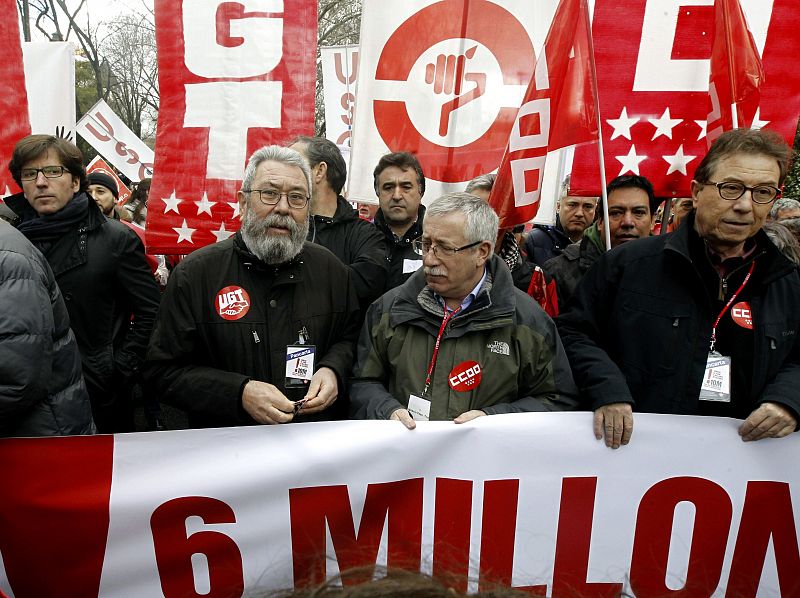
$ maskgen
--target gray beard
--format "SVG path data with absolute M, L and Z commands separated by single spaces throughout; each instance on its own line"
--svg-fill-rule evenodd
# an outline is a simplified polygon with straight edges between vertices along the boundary
M 276 265 L 288 262 L 297 256 L 302 249 L 309 230 L 308 218 L 300 225 L 290 216 L 271 213 L 266 218 L 260 219 L 254 214 L 253 210 L 248 209 L 243 216 L 241 230 L 242 238 L 250 251 L 263 262 L 270 265 Z M 288 237 L 271 235 L 267 232 L 270 227 L 277 225 L 283 226 L 289 229 L 290 233 Z

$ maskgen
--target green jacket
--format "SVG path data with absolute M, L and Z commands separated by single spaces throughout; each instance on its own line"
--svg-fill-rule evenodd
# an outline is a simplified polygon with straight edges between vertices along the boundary
M 488 274 L 483 286 L 469 308 L 454 317 L 445 329 L 427 397 L 431 401 L 430 420 L 452 419 L 469 410 L 479 409 L 489 414 L 574 409 L 577 404 L 577 392 L 563 347 L 553 322 L 530 296 L 515 288 L 509 271 L 502 259 L 493 254 L 488 263 Z M 445 312 L 427 285 L 421 268 L 407 282 L 387 293 L 370 307 L 359 339 L 357 360 L 351 384 L 351 416 L 360 419 L 388 419 L 395 410 L 406 407 L 410 394 L 421 396 L 437 335 Z M 480 365 L 481 381 L 465 392 L 454 390 L 449 382 L 458 365 L 474 360 Z

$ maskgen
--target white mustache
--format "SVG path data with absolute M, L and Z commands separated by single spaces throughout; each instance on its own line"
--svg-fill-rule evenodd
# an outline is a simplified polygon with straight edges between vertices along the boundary
M 297 231 L 298 225 L 291 217 L 287 215 L 276 214 L 272 213 L 262 220 L 262 225 L 264 228 L 277 227 L 285 228 L 293 232 Z
M 442 267 L 424 267 L 424 274 L 432 276 L 447 276 L 447 270 Z

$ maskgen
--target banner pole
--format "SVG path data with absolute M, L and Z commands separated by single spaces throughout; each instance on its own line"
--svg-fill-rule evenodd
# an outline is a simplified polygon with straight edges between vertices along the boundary
M 610 232 L 607 197 L 603 139 L 598 87 L 595 62 L 592 31 L 589 16 L 587 0 L 581 0 L 581 6 L 588 35 L 590 55 L 589 55 L 592 78 L 592 85 L 597 122 L 598 132 L 598 144 L 601 192 L 603 211 L 606 252 L 610 250 L 611 246 Z

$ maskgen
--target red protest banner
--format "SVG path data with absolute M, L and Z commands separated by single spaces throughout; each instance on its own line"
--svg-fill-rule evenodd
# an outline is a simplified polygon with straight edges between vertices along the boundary
M 3 59 L 0 63 L 0 78 L 4 83 L 4 89 L 0 97 L 0 121 L 3 125 L 0 129 L 0 198 L 19 191 L 6 166 L 11 159 L 14 145 L 23 137 L 31 133 L 21 45 L 18 24 L 16 3 L 12 0 L 0 0 L 1 13 L 8 16 L 0 20 L 0 36 L 4 41 Z
M 652 180 L 657 195 L 688 196 L 691 175 L 707 149 L 706 135 L 711 48 L 714 29 L 714 8 L 710 2 L 699 5 L 680 0 L 596 0 L 593 22 L 593 35 L 598 77 L 606 174 L 609 179 L 625 173 L 641 174 Z M 755 42 L 761 53 L 766 79 L 761 89 L 757 126 L 765 126 L 780 133 L 792 143 L 800 111 L 800 70 L 796 69 L 795 57 L 800 55 L 800 38 L 796 33 L 796 25 L 800 20 L 800 4 L 793 0 L 741 0 Z M 593 145 L 576 149 L 571 182 L 571 193 L 577 195 L 598 195 L 600 190 L 597 154 Z
M 88 174 L 97 171 L 102 172 L 109 175 L 116 181 L 118 190 L 118 197 L 117 204 L 121 206 L 126 203 L 132 192 L 124 183 L 116 173 L 114 169 L 104 160 L 97 155 L 89 164 L 86 168 Z
M 273 143 L 284 143 L 299 134 L 313 134 L 317 12 L 313 0 L 255 0 L 246 4 L 209 0 L 190 2 L 182 0 L 157 0 L 155 7 L 161 100 L 153 181 L 150 193 L 147 227 L 147 248 L 150 253 L 186 254 L 202 246 L 228 238 L 239 227 L 236 199 L 247 157 L 259 147 Z

